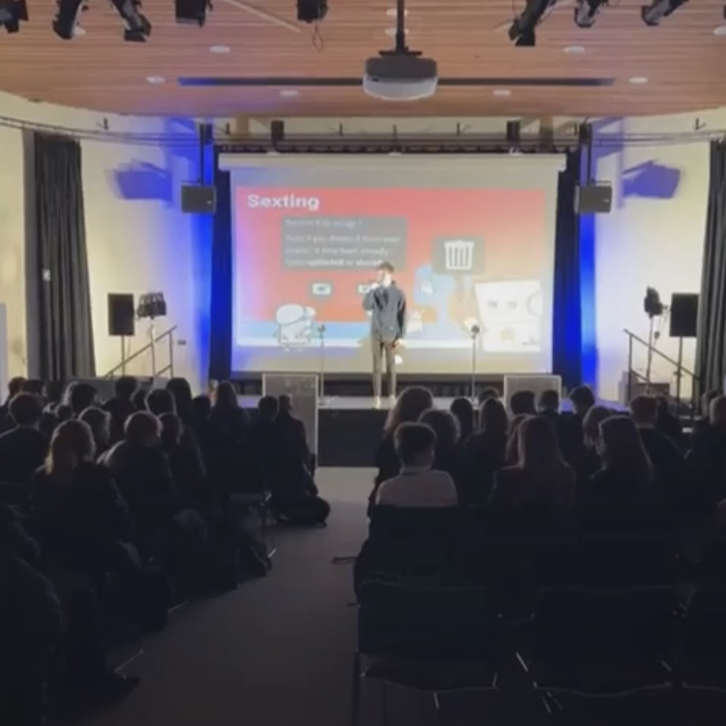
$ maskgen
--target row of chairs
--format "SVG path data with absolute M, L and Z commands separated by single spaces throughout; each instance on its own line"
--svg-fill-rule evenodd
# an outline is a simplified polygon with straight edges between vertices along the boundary
M 605 590 L 561 588 L 542 590 L 530 617 L 511 620 L 492 610 L 490 595 L 483 587 L 449 586 L 423 581 L 371 580 L 362 583 L 358 592 L 358 633 L 353 665 L 352 724 L 359 725 L 362 680 L 381 681 L 383 689 L 392 684 L 432 694 L 437 714 L 441 715 L 442 696 L 461 691 L 510 692 L 517 689 L 538 694 L 549 713 L 561 708 L 560 695 L 620 697 L 644 691 L 670 691 L 687 688 L 726 691 L 726 590 L 696 590 L 684 603 L 675 588 L 663 586 Z M 384 724 L 388 717 L 384 699 Z M 501 689 L 500 682 L 510 685 Z

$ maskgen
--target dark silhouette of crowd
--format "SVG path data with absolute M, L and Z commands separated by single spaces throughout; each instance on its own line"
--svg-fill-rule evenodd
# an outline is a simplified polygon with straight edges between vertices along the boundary
M 174 378 L 163 388 L 145 391 L 132 376 L 116 379 L 113 397 L 102 403 L 93 384 L 72 382 L 62 396 L 59 387 L 15 377 L 10 383 L 7 401 L 0 407 L 0 723 L 35 726 L 51 715 L 75 714 L 125 698 L 139 682 L 115 673 L 109 663 L 109 652 L 116 646 L 138 643 L 146 634 L 165 628 L 171 608 L 189 599 L 233 589 L 245 580 L 265 576 L 272 567 L 265 536 L 267 518 L 305 526 L 323 526 L 331 509 L 318 493 L 304 425 L 295 417 L 290 397 L 263 397 L 254 418 L 240 407 L 233 383 L 220 383 L 214 396 L 194 396 L 187 380 Z
M 547 680 L 534 666 L 547 664 L 553 690 L 624 692 L 649 684 L 650 665 L 670 660 L 670 671 L 658 670 L 658 676 L 673 685 L 686 683 L 685 668 L 701 658 L 699 671 L 688 671 L 691 680 L 712 682 L 726 664 L 726 400 L 723 394 L 706 394 L 703 415 L 686 431 L 666 400 L 643 394 L 631 400 L 629 412 L 600 406 L 589 388 L 581 385 L 569 392 L 571 411 L 562 411 L 558 391 L 517 391 L 505 402 L 489 388 L 481 397 L 478 413 L 458 399 L 449 410 L 435 409 L 431 392 L 418 386 L 404 390 L 389 413 L 375 462 L 378 470 L 369 502 L 369 533 L 355 562 L 354 579 L 359 606 L 357 669 L 375 677 L 361 666 L 363 656 L 395 657 L 399 661 L 463 662 L 491 657 L 490 644 L 503 643 L 536 685 Z M 387 678 L 436 690 L 417 670 L 393 670 Z M 475 647 L 478 627 L 487 616 L 487 638 Z M 452 675 L 441 690 L 455 690 Z

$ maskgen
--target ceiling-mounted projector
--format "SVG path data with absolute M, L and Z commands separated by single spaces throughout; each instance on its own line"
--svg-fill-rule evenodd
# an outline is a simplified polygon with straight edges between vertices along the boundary
M 379 99 L 393 101 L 414 101 L 432 96 L 436 91 L 438 79 L 436 60 L 420 57 L 412 53 L 393 53 L 370 58 L 366 61 L 363 82 L 364 93 Z

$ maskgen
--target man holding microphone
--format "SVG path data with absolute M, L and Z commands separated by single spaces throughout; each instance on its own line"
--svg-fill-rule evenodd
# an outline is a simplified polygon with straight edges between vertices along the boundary
M 370 313 L 371 335 L 371 344 L 373 360 L 373 380 L 374 406 L 380 409 L 382 389 L 382 359 L 385 355 L 388 393 L 392 403 L 395 399 L 396 391 L 395 349 L 404 335 L 406 320 L 406 299 L 404 294 L 397 286 L 393 279 L 394 267 L 388 262 L 383 262 L 376 267 L 377 278 L 363 298 L 362 307 Z

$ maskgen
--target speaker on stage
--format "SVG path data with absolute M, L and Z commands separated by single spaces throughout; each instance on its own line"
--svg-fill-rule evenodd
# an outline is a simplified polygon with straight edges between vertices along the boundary
M 119 337 L 133 337 L 135 334 L 135 314 L 134 295 L 123 293 L 110 293 L 108 296 L 108 332 L 110 336 Z
M 676 338 L 695 338 L 697 334 L 698 317 L 699 295 L 694 293 L 674 293 L 671 298 L 670 319 L 670 336 Z

